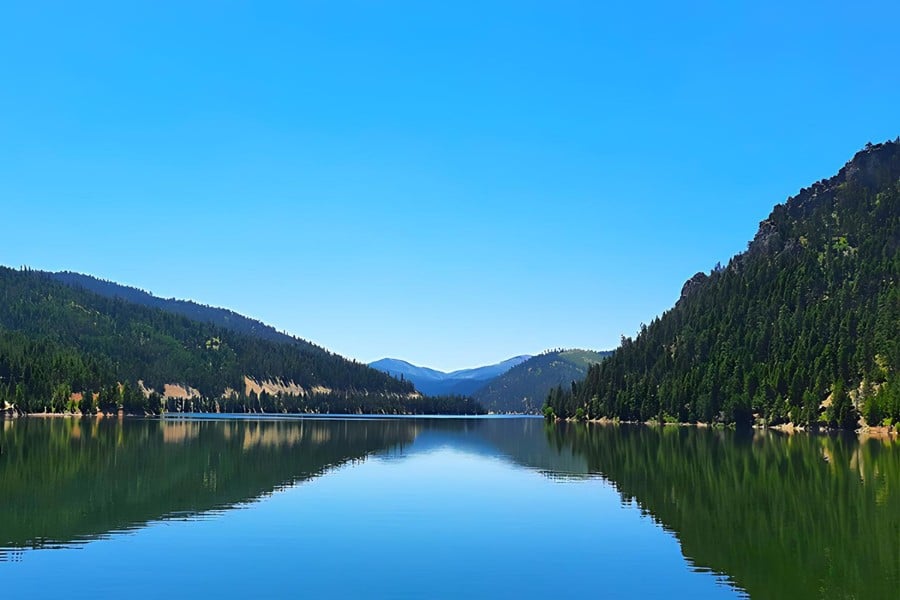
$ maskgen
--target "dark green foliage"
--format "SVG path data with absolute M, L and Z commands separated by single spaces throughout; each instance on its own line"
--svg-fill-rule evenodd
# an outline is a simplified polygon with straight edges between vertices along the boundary
M 728 431 L 709 428 L 611 426 L 569 423 L 547 427 L 548 443 L 562 454 L 586 460 L 588 472 L 599 474 L 618 491 L 624 504 L 634 503 L 664 529 L 676 536 L 688 564 L 724 575 L 752 598 L 894 598 L 900 588 L 900 499 L 895 482 L 900 481 L 900 448 L 875 439 L 860 442 L 856 437 L 838 434 L 815 436 L 784 436 L 771 432 Z M 585 513 L 585 518 L 603 519 L 606 513 Z
M 184 516 L 245 502 L 292 484 L 320 476 L 331 467 L 362 459 L 373 452 L 413 441 L 419 426 L 411 419 L 372 420 L 360 419 L 341 423 L 313 419 L 247 420 L 124 419 L 91 420 L 75 419 L 20 419 L 0 429 L 0 494 L 5 518 L 0 519 L 0 561 L 9 547 L 35 548 L 99 537 L 173 515 Z
M 55 282 L 42 273 L 0 267 L 0 410 L 5 403 L 25 412 L 61 412 L 77 408 L 85 412 L 157 413 L 162 407 L 205 411 L 232 410 L 243 412 L 379 412 L 384 413 L 477 412 L 481 409 L 471 400 L 459 398 L 424 399 L 413 395 L 412 385 L 318 348 L 310 351 L 301 345 L 248 336 L 169 312 L 102 296 Z M 293 382 L 306 390 L 326 387 L 330 393 L 254 398 L 243 395 L 245 375 L 258 380 Z M 197 389 L 202 396 L 192 401 L 162 401 L 159 395 L 166 383 L 185 384 Z M 83 394 L 76 408 L 72 393 Z M 225 399 L 226 389 L 238 391 Z M 145 394 L 140 382 L 153 393 Z
M 574 350 L 553 350 L 534 356 L 492 380 L 482 388 L 473 394 L 474 398 L 488 410 L 495 412 L 538 413 L 550 390 L 560 385 L 569 385 L 572 381 L 584 379 L 590 365 L 598 363 L 611 353 L 572 349 Z
M 285 334 L 266 324 L 239 314 L 231 310 L 203 305 L 192 301 L 160 298 L 142 290 L 74 272 L 45 272 L 47 276 L 70 286 L 82 288 L 108 298 L 117 298 L 132 303 L 152 308 L 157 308 L 187 317 L 192 320 L 213 324 L 219 327 L 256 338 L 277 342 L 283 342 L 296 345 L 306 350 L 323 353 L 327 351 L 307 341 Z
M 559 417 L 570 417 L 581 406 L 590 418 L 607 417 L 629 420 L 671 420 L 748 424 L 755 418 L 764 423 L 825 424 L 836 427 L 855 427 L 860 408 L 877 418 L 897 420 L 900 416 L 896 392 L 900 370 L 900 143 L 888 143 L 867 147 L 830 180 L 817 183 L 774 209 L 745 253 L 734 257 L 726 268 L 718 267 L 707 276 L 699 274 L 687 283 L 676 306 L 651 323 L 633 340 L 626 337 L 612 356 L 593 368 L 575 392 L 552 393 L 547 401 Z M 826 410 L 820 407 L 832 395 L 832 403 Z

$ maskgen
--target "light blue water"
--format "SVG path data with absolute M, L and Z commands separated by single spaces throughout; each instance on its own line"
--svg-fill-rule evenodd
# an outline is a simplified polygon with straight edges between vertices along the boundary
M 676 533 L 665 528 L 652 512 L 637 505 L 653 498 L 624 499 L 607 476 L 588 463 L 595 459 L 559 442 L 579 433 L 549 429 L 541 419 L 512 419 L 396 420 L 162 421 L 109 422 L 99 427 L 84 422 L 73 436 L 73 425 L 56 421 L 5 424 L 0 470 L 2 519 L 18 519 L 1 526 L 0 588 L 6 597 L 52 598 L 301 597 L 481 598 L 568 597 L 647 598 L 727 598 L 743 594 L 728 571 L 693 566 L 694 559 L 686 558 Z

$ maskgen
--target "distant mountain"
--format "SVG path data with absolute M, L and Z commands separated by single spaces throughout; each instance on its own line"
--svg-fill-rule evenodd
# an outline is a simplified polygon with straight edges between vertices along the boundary
M 376 361 L 369 364 L 370 367 L 389 374 L 397 378 L 401 377 L 414 383 L 418 381 L 425 382 L 437 382 L 444 381 L 449 374 L 425 367 L 420 367 L 399 359 L 385 358 Z
M 611 353 L 574 349 L 568 350 L 548 351 L 519 364 L 493 379 L 476 391 L 472 395 L 485 409 L 495 412 L 514 412 L 535 413 L 539 412 L 551 389 L 561 385 L 569 387 L 572 381 L 583 380 L 591 365 L 598 363 Z
M 278 331 L 273 327 L 254 319 L 239 314 L 231 310 L 204 305 L 192 301 L 157 297 L 143 290 L 75 272 L 65 271 L 61 272 L 43 272 L 46 276 L 73 287 L 79 287 L 108 298 L 119 298 L 126 301 L 148 307 L 155 308 L 182 315 L 194 320 L 212 324 L 222 328 L 268 341 L 289 343 L 309 351 L 325 353 L 324 349 L 309 342 Z
M 489 381 L 531 358 L 531 355 L 520 355 L 492 365 L 454 371 L 448 373 L 424 367 L 417 366 L 403 360 L 387 358 L 370 363 L 370 367 L 404 380 L 412 382 L 419 391 L 428 395 L 469 395 L 485 385 Z

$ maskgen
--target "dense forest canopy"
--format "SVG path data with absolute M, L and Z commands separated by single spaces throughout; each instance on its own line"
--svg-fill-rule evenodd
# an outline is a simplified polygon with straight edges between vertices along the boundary
M 774 208 L 745 252 L 707 274 L 697 274 L 686 283 L 677 305 L 642 329 L 635 339 L 625 338 L 611 357 L 591 368 L 583 382 L 551 391 L 545 410 L 547 416 L 673 421 L 779 424 L 818 425 L 853 428 L 861 416 L 871 425 L 900 421 L 900 140 L 865 147 L 834 177 L 817 183 Z
M 216 410 L 244 412 L 383 412 L 388 413 L 477 412 L 476 403 L 462 398 L 425 399 L 415 395 L 412 385 L 315 347 L 245 334 L 170 312 L 64 285 L 39 272 L 0 267 L 0 409 L 4 403 L 24 412 L 79 410 L 83 412 L 124 410 L 137 413 L 167 410 Z M 246 393 L 245 380 L 288 382 L 298 390 L 295 394 L 264 391 Z M 193 397 L 180 400 L 162 397 L 166 384 L 178 384 L 197 391 Z
M 44 272 L 49 277 L 73 287 L 79 287 L 108 298 L 119 298 L 125 301 L 182 315 L 192 320 L 210 323 L 226 329 L 257 338 L 297 345 L 307 350 L 317 352 L 327 352 L 326 350 L 305 340 L 278 331 L 274 328 L 258 320 L 247 317 L 227 309 L 204 305 L 193 301 L 170 298 L 161 298 L 143 290 L 83 274 L 67 271 L 60 272 Z

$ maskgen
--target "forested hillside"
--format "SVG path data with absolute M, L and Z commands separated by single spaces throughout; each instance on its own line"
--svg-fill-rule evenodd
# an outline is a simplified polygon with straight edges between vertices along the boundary
M 471 396 L 488 410 L 496 412 L 531 413 L 539 413 L 550 390 L 558 386 L 568 386 L 574 381 L 579 381 L 584 378 L 590 366 L 599 362 L 610 353 L 574 349 L 548 351 L 533 357 L 491 380 Z
M 285 412 L 451 412 L 475 410 L 472 402 L 460 399 L 424 399 L 414 396 L 412 385 L 320 349 L 310 350 L 296 344 L 273 341 L 245 335 L 173 313 L 99 295 L 59 283 L 39 272 L 0 268 L 0 402 L 24 412 L 78 410 L 85 412 L 103 411 L 156 412 L 162 409 Z M 247 376 L 255 382 L 276 382 L 282 392 L 264 388 L 247 391 Z M 166 384 L 176 384 L 185 391 L 165 401 Z
M 92 276 L 68 271 L 61 272 L 45 272 L 48 277 L 74 287 L 79 287 L 109 298 L 119 298 L 125 301 L 182 315 L 193 320 L 210 323 L 219 327 L 270 341 L 290 343 L 311 351 L 325 352 L 324 349 L 309 342 L 278 331 L 274 328 L 258 320 L 249 318 L 228 309 L 208 306 L 191 301 L 172 298 L 161 298 L 143 290 L 100 279 Z
M 547 411 L 550 415 L 618 418 L 625 420 L 663 420 L 776 424 L 789 421 L 799 425 L 821 424 L 854 428 L 861 413 L 870 425 L 900 420 L 900 155 L 899 140 L 865 147 L 833 178 L 818 182 L 776 207 L 764 222 L 746 252 L 732 258 L 728 265 L 689 279 L 676 306 L 642 329 L 636 339 L 625 339 L 612 356 L 590 370 L 585 380 L 572 390 L 555 389 L 548 399 Z

